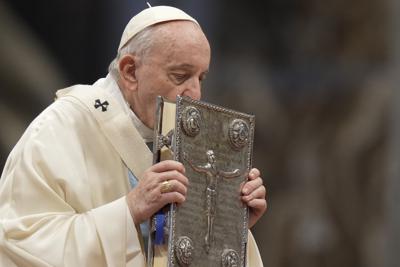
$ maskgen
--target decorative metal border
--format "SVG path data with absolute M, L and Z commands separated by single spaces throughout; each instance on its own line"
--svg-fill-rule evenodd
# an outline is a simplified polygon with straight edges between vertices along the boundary
M 186 97 L 182 97 L 178 95 L 176 101 L 176 115 L 174 141 L 174 160 L 182 162 L 182 157 L 180 149 L 181 137 L 182 132 L 181 125 L 183 102 L 186 102 L 190 104 L 194 104 L 205 108 L 235 116 L 241 118 L 248 119 L 250 123 L 249 128 L 249 136 L 247 160 L 247 172 L 249 172 L 252 165 L 253 146 L 255 122 L 255 116 L 236 111 L 216 105 L 196 100 Z M 172 267 L 176 266 L 175 257 L 175 232 L 176 210 L 176 205 L 172 204 L 170 209 L 169 224 L 170 222 L 169 235 L 168 258 L 167 266 Z M 248 240 L 248 226 L 249 212 L 247 207 L 243 207 L 243 217 L 244 221 L 242 231 L 242 246 L 240 256 L 240 262 L 243 267 L 246 265 L 246 251 Z

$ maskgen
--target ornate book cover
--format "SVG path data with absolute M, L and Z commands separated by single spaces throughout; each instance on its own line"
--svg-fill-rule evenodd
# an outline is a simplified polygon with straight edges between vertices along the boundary
M 159 122 L 155 130 L 157 136 L 154 149 L 155 161 L 170 157 L 184 164 L 189 183 L 186 201 L 181 205 L 172 204 L 166 213 L 165 236 L 168 242 L 168 255 L 167 266 L 245 266 L 248 223 L 248 209 L 240 200 L 242 184 L 246 181 L 252 165 L 252 155 L 255 117 L 250 115 L 189 98 L 177 96 L 176 105 L 159 101 L 159 108 L 158 112 Z M 171 113 L 168 109 L 175 110 L 175 115 L 172 121 L 167 122 L 167 113 Z M 154 250 L 154 233 L 150 241 L 149 254 Z M 152 220 L 152 231 L 156 229 L 156 220 Z

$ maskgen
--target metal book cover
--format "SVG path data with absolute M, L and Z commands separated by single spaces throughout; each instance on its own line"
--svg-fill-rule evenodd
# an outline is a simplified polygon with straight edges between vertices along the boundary
M 241 189 L 252 166 L 252 155 L 255 121 L 254 116 L 204 102 L 178 96 L 174 104 L 159 98 L 157 110 L 157 122 L 155 128 L 154 163 L 164 159 L 171 158 L 184 164 L 189 183 L 186 201 L 180 205 L 173 204 L 164 209 L 163 235 L 166 241 L 165 248 L 168 252 L 166 266 L 221 266 L 226 267 L 245 266 L 248 228 L 248 210 L 241 200 Z M 153 266 L 153 257 L 158 245 L 154 242 L 157 226 L 161 222 L 155 215 L 151 222 L 151 230 L 149 242 L 148 259 L 149 266 Z

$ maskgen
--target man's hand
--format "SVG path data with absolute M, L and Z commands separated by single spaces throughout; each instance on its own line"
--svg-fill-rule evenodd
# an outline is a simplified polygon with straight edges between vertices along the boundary
M 154 165 L 145 171 L 142 179 L 138 183 L 136 187 L 127 194 L 127 203 L 135 224 L 137 225 L 148 219 L 156 212 L 169 203 L 180 203 L 184 202 L 186 198 L 187 188 L 189 182 L 186 176 L 184 175 L 185 169 L 182 163 L 171 160 L 165 160 Z
M 248 177 L 249 179 L 244 185 L 242 189 L 242 201 L 248 205 L 249 209 L 249 228 L 251 228 L 260 218 L 265 212 L 267 208 L 267 203 L 265 198 L 266 196 L 266 189 L 263 185 L 263 181 L 260 175 L 260 171 L 254 167 L 250 172 Z

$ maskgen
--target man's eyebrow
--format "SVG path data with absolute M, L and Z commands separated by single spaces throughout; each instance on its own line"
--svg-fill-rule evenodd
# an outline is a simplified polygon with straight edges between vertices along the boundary
M 188 70 L 193 70 L 195 67 L 193 65 L 186 63 L 181 63 L 183 64 L 175 65 L 168 67 L 168 69 L 173 71 L 176 70 L 183 70 L 181 69 Z M 203 74 L 207 74 L 209 71 L 209 69 L 208 69 L 204 71 Z
M 184 64 L 174 65 L 169 67 L 170 70 L 186 69 L 190 69 L 190 70 L 194 68 L 194 66 L 190 64 L 186 63 L 182 63 Z

